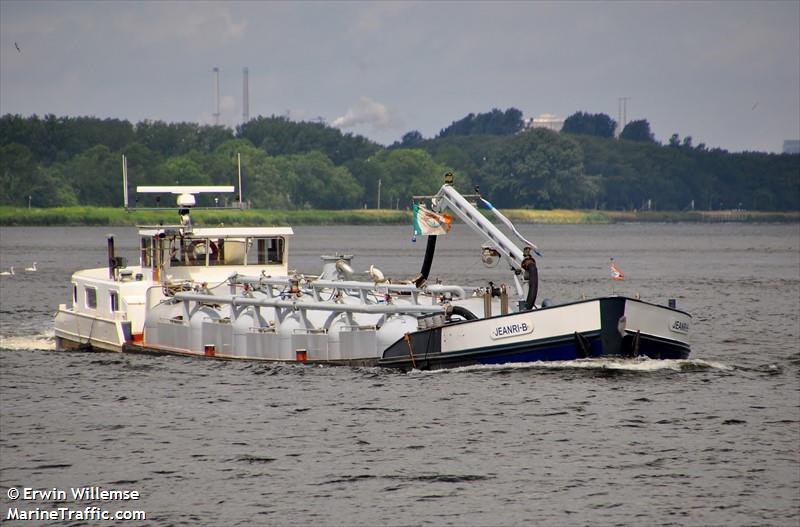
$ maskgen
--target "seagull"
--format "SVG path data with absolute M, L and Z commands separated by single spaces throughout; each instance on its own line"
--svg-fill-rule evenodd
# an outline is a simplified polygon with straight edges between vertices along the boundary
M 13 266 L 11 266 L 9 271 L 6 271 L 0 272 L 0 276 L 11 276 L 15 275 L 14 269 Z
M 17 43 L 18 42 L 14 42 L 15 47 L 17 50 L 17 51 L 21 53 L 21 50 Z
M 37 270 L 37 266 L 36 268 L 37 262 L 33 262 L 33 263 L 32 267 L 26 267 L 25 270 L 27 272 L 36 272 Z
M 378 268 L 374 267 L 374 265 L 370 265 L 368 273 L 375 283 L 381 283 L 387 281 L 384 275 Z

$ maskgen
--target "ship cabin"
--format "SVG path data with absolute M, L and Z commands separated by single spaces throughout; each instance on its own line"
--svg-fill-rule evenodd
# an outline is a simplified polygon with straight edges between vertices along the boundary
M 237 273 L 253 275 L 262 274 L 269 276 L 286 276 L 288 272 L 288 238 L 294 234 L 290 227 L 241 228 L 235 227 L 218 227 L 214 228 L 196 228 L 189 231 L 179 228 L 145 228 L 140 230 L 140 264 L 142 269 L 149 274 L 154 282 L 165 282 L 189 280 L 196 282 L 220 282 Z
M 189 282 L 198 286 L 220 284 L 235 274 L 286 276 L 288 272 L 288 240 L 294 231 L 289 227 L 254 228 L 226 227 L 185 229 L 159 226 L 140 228 L 139 233 L 139 266 L 128 266 L 126 258 L 113 256 L 113 239 L 109 240 L 109 267 L 81 270 L 72 275 L 71 309 L 63 303 L 60 307 L 61 317 L 69 316 L 76 336 L 83 325 L 95 324 L 93 331 L 100 334 L 106 326 L 107 339 L 98 339 L 98 347 L 119 351 L 120 342 L 140 339 L 145 317 L 147 300 L 151 293 L 161 292 L 161 286 L 168 288 Z

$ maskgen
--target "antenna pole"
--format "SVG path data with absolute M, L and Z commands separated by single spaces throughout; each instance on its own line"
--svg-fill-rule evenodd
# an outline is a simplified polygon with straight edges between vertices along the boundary
M 237 152 L 238 170 L 238 180 L 239 208 L 242 209 L 242 181 L 241 158 L 241 154 Z
M 127 159 L 125 155 L 122 155 L 122 162 L 123 184 L 123 190 L 124 208 L 128 209 L 129 202 L 128 189 Z
M 620 132 L 627 124 L 627 101 L 631 99 L 631 97 L 623 97 L 621 98 L 622 104 L 622 120 Z

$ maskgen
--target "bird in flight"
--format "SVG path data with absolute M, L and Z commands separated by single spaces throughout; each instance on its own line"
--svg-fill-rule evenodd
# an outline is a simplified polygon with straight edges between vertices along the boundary
M 14 42 L 15 47 L 17 50 L 17 51 L 21 53 L 21 50 L 17 42 Z

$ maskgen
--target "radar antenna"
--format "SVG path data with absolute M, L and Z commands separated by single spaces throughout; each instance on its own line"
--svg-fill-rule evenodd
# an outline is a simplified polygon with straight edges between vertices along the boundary
M 181 221 L 181 227 L 189 234 L 192 230 L 192 226 L 190 214 L 190 209 L 196 205 L 196 200 L 195 195 L 202 193 L 230 193 L 234 192 L 234 186 L 137 186 L 137 193 L 167 193 L 177 195 L 177 200 L 178 211 Z

